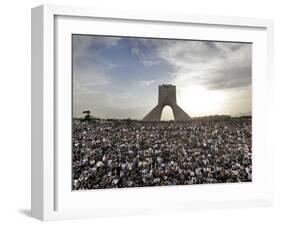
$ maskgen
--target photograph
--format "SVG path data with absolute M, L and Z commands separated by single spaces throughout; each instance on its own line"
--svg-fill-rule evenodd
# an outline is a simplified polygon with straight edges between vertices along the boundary
M 72 180 L 72 191 L 82 190 L 179 185 L 192 185 L 252 182 L 252 43 L 211 40 L 203 40 L 139 37 L 72 34 L 72 122 L 72 160 L 71 164 Z

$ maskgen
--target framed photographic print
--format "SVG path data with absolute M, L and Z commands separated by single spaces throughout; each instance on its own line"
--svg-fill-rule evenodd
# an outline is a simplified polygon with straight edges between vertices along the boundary
M 167 13 L 159 14 L 147 12 L 123 12 L 72 7 L 45 5 L 32 9 L 32 216 L 44 220 L 181 211 L 197 209 L 259 206 L 272 204 L 273 187 L 270 175 L 272 167 L 272 151 L 267 141 L 267 120 L 271 106 L 272 65 L 272 21 L 261 19 L 184 15 Z

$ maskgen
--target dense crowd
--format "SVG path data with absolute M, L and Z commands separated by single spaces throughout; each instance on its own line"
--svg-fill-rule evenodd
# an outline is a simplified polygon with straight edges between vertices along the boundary
M 72 173 L 73 177 L 72 188 L 75 190 L 105 188 L 175 185 L 238 182 L 252 181 L 252 151 L 251 145 L 252 129 L 250 118 L 232 118 L 221 120 L 193 120 L 186 122 L 148 122 L 128 120 L 107 120 L 92 122 L 82 122 L 77 119 L 73 120 L 73 128 Z

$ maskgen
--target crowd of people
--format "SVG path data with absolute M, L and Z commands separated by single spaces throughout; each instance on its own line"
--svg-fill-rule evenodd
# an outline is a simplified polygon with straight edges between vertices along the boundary
M 92 122 L 82 121 L 78 119 L 73 119 L 72 158 L 72 174 L 73 178 L 72 185 L 72 190 L 131 187 L 202 184 L 236 182 L 247 182 L 252 180 L 252 149 L 251 145 L 252 131 L 251 118 L 230 118 L 221 120 L 193 120 L 185 122 L 166 121 L 154 122 L 149 122 L 129 120 L 105 120 Z

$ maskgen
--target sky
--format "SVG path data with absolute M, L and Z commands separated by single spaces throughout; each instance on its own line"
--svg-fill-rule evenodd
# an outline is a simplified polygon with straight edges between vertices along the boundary
M 73 117 L 81 117 L 84 110 L 90 110 L 92 115 L 99 118 L 142 119 L 158 103 L 158 86 L 164 84 L 171 84 L 176 86 L 177 94 L 177 104 L 192 117 L 212 115 L 225 115 L 238 116 L 251 114 L 252 44 L 248 43 L 221 42 L 215 41 L 181 40 L 126 37 L 115 37 L 88 35 L 72 35 L 73 97 Z M 172 109 L 167 105 L 163 110 L 161 120 L 173 120 Z

